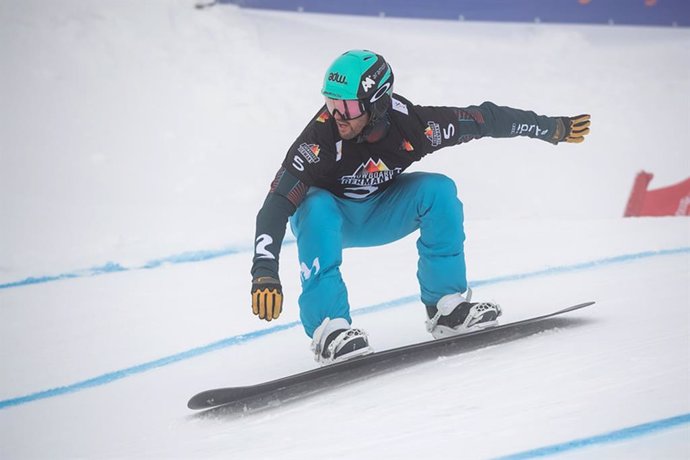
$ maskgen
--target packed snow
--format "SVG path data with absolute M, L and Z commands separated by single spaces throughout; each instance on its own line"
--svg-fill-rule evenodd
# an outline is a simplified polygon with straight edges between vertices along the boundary
M 227 5 L 197 10 L 192 0 L 0 1 L 0 392 L 0 458 L 494 458 L 528 452 L 572 458 L 690 458 L 690 219 L 681 217 L 622 219 L 634 175 L 643 169 L 654 173 L 653 189 L 690 177 L 690 159 L 685 137 L 690 123 L 690 29 L 458 22 L 253 11 Z M 287 307 L 275 323 L 260 322 L 252 315 L 249 300 L 251 252 L 255 217 L 288 146 L 321 104 L 320 87 L 325 68 L 339 53 L 356 47 L 383 53 L 396 73 L 396 91 L 420 104 L 464 106 L 489 101 L 550 115 L 592 114 L 592 133 L 583 145 L 553 145 L 529 139 L 486 139 L 439 151 L 412 169 L 442 172 L 456 180 L 466 213 L 468 273 L 475 297 L 502 303 L 506 323 L 593 299 L 596 305 L 569 315 L 559 325 L 528 337 L 428 362 L 255 413 L 198 415 L 185 407 L 192 394 L 214 387 L 252 384 L 317 367 L 298 321 L 299 265 L 293 238 L 287 237 L 280 262 Z M 415 235 L 383 247 L 345 251 L 343 269 L 357 326 L 367 329 L 374 347 L 380 350 L 429 339 L 417 295 Z

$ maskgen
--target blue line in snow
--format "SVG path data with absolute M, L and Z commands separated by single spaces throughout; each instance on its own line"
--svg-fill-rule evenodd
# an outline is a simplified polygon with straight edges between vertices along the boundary
M 99 386 L 134 375 L 192 358 L 214 351 L 243 343 L 298 326 L 300 322 L 292 322 L 242 335 L 234 336 L 176 354 L 120 370 L 111 372 L 72 384 L 41 391 L 24 396 L 0 401 L 0 410 L 8 407 L 20 405 L 37 400 L 49 398 L 75 392 L 89 388 Z
M 34 401 L 62 395 L 105 384 L 154 369 L 199 356 L 214 351 L 243 343 L 299 326 L 300 322 L 292 322 L 240 335 L 231 337 L 179 353 L 148 362 L 105 374 L 72 384 L 41 391 L 23 396 L 0 401 L 0 410 L 10 407 L 24 404 Z M 523 280 L 528 278 L 581 271 L 655 257 L 690 253 L 690 246 L 682 248 L 642 252 L 617 256 L 571 265 L 552 267 L 546 269 L 479 280 L 471 283 L 473 287 Z M 419 295 L 411 295 L 389 301 L 352 310 L 353 315 L 363 315 L 394 308 L 414 302 L 419 299 Z
M 624 441 L 636 438 L 690 423 L 690 413 L 642 424 L 598 435 L 534 449 L 498 458 L 495 460 L 519 460 L 530 459 L 554 455 L 591 446 Z
M 115 262 L 108 262 L 101 266 L 54 275 L 30 277 L 21 280 L 4 283 L 0 283 L 0 290 L 70 279 L 98 276 L 108 274 L 131 271 L 154 269 L 167 265 L 201 262 L 251 251 L 251 249 L 235 247 L 220 249 L 196 251 L 191 251 L 148 261 L 141 266 L 127 267 Z M 690 247 L 681 247 L 681 248 L 653 251 L 649 251 L 612 257 L 578 264 L 576 269 L 596 268 L 596 266 L 628 261 L 655 256 L 670 255 L 690 252 Z M 527 272 L 520 275 L 506 275 L 511 280 L 517 280 L 534 276 L 538 274 L 550 274 L 559 273 L 560 267 L 554 267 L 534 272 Z M 285 240 L 284 245 L 294 244 L 296 240 Z M 573 271 L 572 265 L 564 268 L 567 271 Z M 473 284 L 480 287 L 481 282 Z
M 155 269 L 167 265 L 171 265 L 200 262 L 242 253 L 249 253 L 253 248 L 231 247 L 226 248 L 196 251 L 190 251 L 148 261 L 142 265 L 129 267 L 115 262 L 108 262 L 103 265 L 90 268 L 55 275 L 37 276 L 28 277 L 20 280 L 4 283 L 0 283 L 0 290 L 46 283 L 63 280 L 90 277 L 122 272 Z M 283 241 L 283 245 L 295 244 L 295 239 Z
M 616 264 L 636 261 L 642 259 L 647 259 L 653 257 L 686 254 L 690 254 L 690 246 L 670 249 L 649 251 L 621 255 L 569 265 L 563 266 L 550 267 L 545 269 L 493 278 L 485 280 L 481 280 L 471 283 L 473 287 L 477 287 L 488 284 L 495 284 L 499 282 L 517 281 L 538 276 L 559 274 L 564 273 L 592 269 Z

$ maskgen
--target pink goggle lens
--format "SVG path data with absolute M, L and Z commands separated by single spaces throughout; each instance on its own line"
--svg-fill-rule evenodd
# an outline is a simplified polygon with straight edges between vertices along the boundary
M 344 120 L 349 120 L 357 118 L 365 114 L 365 110 L 363 104 L 358 100 L 339 100 L 326 97 L 325 99 L 327 108 L 330 114 L 334 116 L 337 111 Z

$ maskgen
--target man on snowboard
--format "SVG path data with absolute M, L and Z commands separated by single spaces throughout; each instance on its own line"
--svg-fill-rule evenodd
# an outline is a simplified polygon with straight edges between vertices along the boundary
M 590 116 L 560 117 L 541 116 L 533 112 L 498 106 L 490 102 L 464 108 L 420 106 L 393 92 L 394 72 L 382 56 L 366 50 L 351 50 L 338 57 L 326 71 L 322 91 L 326 101 L 289 149 L 257 217 L 255 247 L 252 269 L 252 308 L 254 314 L 268 321 L 278 318 L 282 309 L 283 297 L 279 274 L 279 255 L 288 220 L 296 237 L 301 270 L 302 292 L 299 298 L 300 317 L 306 333 L 311 339 L 316 361 L 324 365 L 373 352 L 365 332 L 352 326 L 346 287 L 339 271 L 343 248 L 379 246 L 395 241 L 419 229 L 417 247 L 419 258 L 417 275 L 427 315 L 427 329 L 436 339 L 496 325 L 502 309 L 495 303 L 471 302 L 471 291 L 468 287 L 464 254 L 463 210 L 454 182 L 444 175 L 424 172 L 403 173 L 410 165 L 437 150 L 484 137 L 499 138 L 525 136 L 557 144 L 561 142 L 581 143 L 589 132 Z

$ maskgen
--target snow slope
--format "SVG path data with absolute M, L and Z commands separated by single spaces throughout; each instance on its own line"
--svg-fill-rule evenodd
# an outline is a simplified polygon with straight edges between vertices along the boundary
M 687 458 L 690 454 L 690 222 L 687 218 L 620 219 L 635 173 L 642 168 L 657 174 L 652 186 L 674 183 L 690 175 L 690 165 L 682 133 L 689 127 L 690 31 L 683 29 L 463 23 L 246 11 L 228 5 L 197 11 L 189 0 L 0 2 L 0 317 L 0 458 L 419 458 L 491 458 L 524 452 L 578 458 Z M 267 411 L 243 416 L 196 416 L 184 407 L 189 396 L 208 387 L 254 383 L 314 367 L 306 339 L 297 321 L 298 267 L 295 244 L 287 241 L 281 260 L 287 308 L 277 323 L 260 323 L 250 314 L 247 298 L 254 218 L 285 150 L 321 101 L 318 91 L 323 70 L 338 53 L 358 46 L 382 52 L 395 68 L 397 92 L 423 104 L 470 105 L 486 100 L 554 115 L 592 112 L 593 130 L 585 145 L 556 147 L 527 139 L 482 140 L 428 157 L 414 169 L 444 172 L 456 180 L 467 214 L 469 276 L 478 297 L 500 301 L 509 322 L 592 298 L 598 304 L 535 336 L 413 367 Z M 384 248 L 346 251 L 343 266 L 357 325 L 367 329 L 377 350 L 427 339 L 416 289 L 414 235 Z

